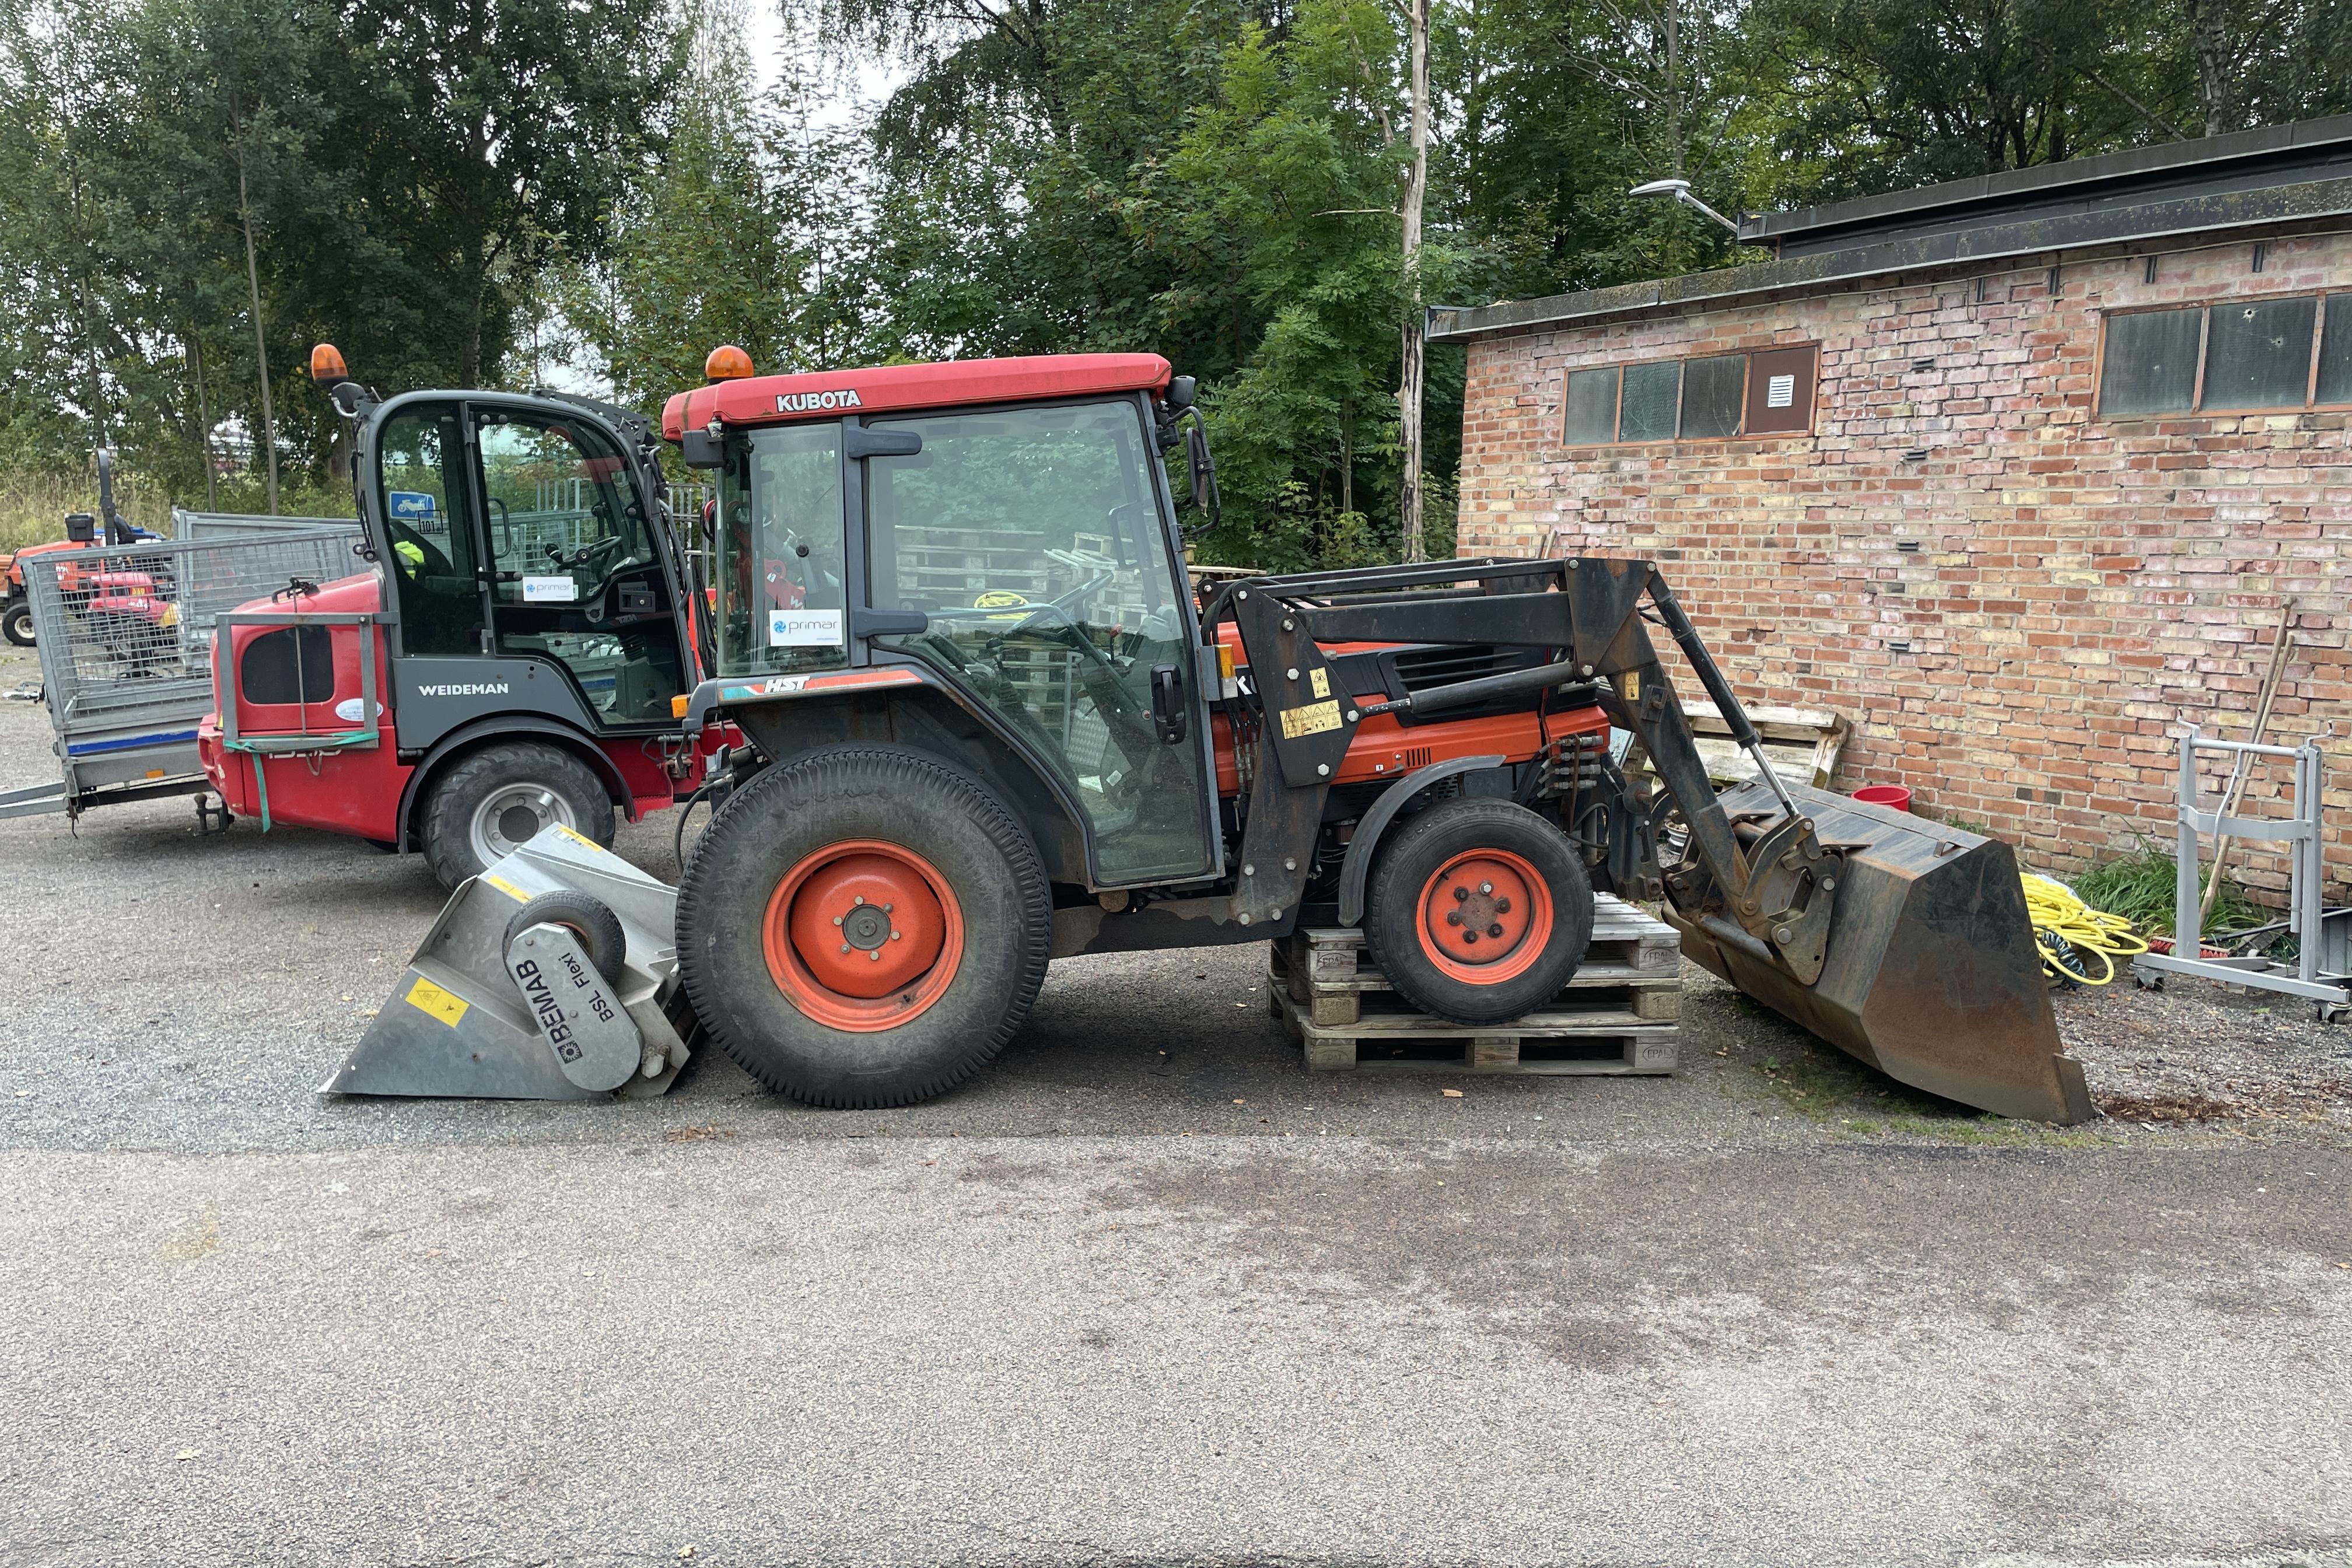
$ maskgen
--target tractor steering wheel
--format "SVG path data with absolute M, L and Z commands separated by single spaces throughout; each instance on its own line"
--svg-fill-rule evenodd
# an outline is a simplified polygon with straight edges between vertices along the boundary
M 623 537 L 616 534 L 592 542 L 567 554 L 559 545 L 551 542 L 545 547 L 547 555 L 555 565 L 568 571 L 587 563 L 623 546 L 625 542 Z

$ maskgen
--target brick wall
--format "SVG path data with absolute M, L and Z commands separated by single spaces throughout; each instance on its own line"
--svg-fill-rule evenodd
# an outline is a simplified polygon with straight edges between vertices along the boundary
M 2102 311 L 2352 286 L 2352 232 L 2269 237 L 2259 274 L 2250 240 L 2162 254 L 2150 284 L 2143 253 L 2066 258 L 2053 293 L 2047 266 L 1934 276 L 1486 340 L 1470 347 L 1458 544 L 1464 554 L 1568 552 L 1656 556 L 1745 699 L 1837 707 L 1856 724 L 1840 787 L 1900 781 L 1925 814 L 1974 820 L 2021 844 L 2030 863 L 2064 872 L 2147 834 L 2169 845 L 2179 739 L 2189 722 L 2243 740 L 2284 601 L 2294 599 L 2294 651 L 2276 704 L 2270 740 L 2294 744 L 2335 724 L 2329 883 L 2338 901 L 2352 873 L 2352 749 L 2345 742 L 2352 542 L 2352 416 L 2336 413 L 2098 421 L 2092 406 Z M 1812 341 L 1822 346 L 1813 436 L 1570 450 L 1560 444 L 1563 374 L 1584 364 L 1724 353 Z M 2257 856 L 2242 865 L 2251 886 L 2284 888 L 2284 859 Z

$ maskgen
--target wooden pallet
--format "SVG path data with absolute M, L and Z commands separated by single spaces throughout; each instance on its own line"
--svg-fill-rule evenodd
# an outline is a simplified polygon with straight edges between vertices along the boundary
M 1612 897 L 1597 900 L 1595 935 L 1586 962 L 1553 1004 L 1519 1018 L 1495 1025 L 1459 1026 L 1420 1013 L 1403 1000 L 1372 961 L 1359 930 L 1313 927 L 1272 948 L 1273 1011 L 1304 1047 L 1311 1070 L 1460 1071 L 1530 1074 L 1667 1074 L 1676 1070 L 1680 987 L 1678 940 L 1672 928 Z
M 1625 993 L 1625 1009 L 1646 1021 L 1670 1021 L 1679 1017 L 1679 937 L 1671 927 L 1612 895 L 1596 896 L 1594 933 L 1584 963 L 1568 984 L 1570 991 L 1615 989 Z M 1393 987 L 1371 958 L 1360 928 L 1309 928 L 1272 947 L 1274 973 L 1280 988 L 1307 1009 L 1318 1027 L 1343 1027 L 1355 1022 L 1366 995 L 1393 993 Z

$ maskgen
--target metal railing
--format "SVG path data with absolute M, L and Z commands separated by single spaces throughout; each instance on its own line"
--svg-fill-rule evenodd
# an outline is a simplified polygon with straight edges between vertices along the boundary
M 184 709 L 199 717 L 211 707 L 214 627 L 219 615 L 286 588 L 295 578 L 319 584 L 365 569 L 352 555 L 353 534 L 347 525 L 306 531 L 234 534 L 46 554 L 25 562 L 47 704 L 59 734 L 69 738 L 85 722 L 118 724 L 128 711 Z

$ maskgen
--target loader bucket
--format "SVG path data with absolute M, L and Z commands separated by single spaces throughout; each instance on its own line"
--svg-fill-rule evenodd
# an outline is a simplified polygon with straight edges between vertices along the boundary
M 1821 977 L 1808 987 L 1772 961 L 1764 946 L 1721 914 L 1685 921 L 1668 905 L 1667 917 L 1684 934 L 1685 953 L 1735 987 L 1853 1056 L 1916 1088 L 2005 1116 L 2070 1125 L 2093 1114 L 2080 1063 L 2063 1054 L 2012 851 L 2008 845 L 1914 816 L 1792 784 L 1790 791 L 1825 846 L 1848 846 L 1839 879 Z M 1768 821 L 1780 816 L 1769 788 L 1754 781 L 1719 797 L 1736 823 L 1748 812 Z
M 567 828 L 553 825 L 456 890 L 348 1060 L 321 1088 L 320 1093 L 508 1099 L 605 1099 L 614 1091 L 583 1087 L 568 1077 L 507 965 L 504 936 L 518 910 L 532 897 L 559 889 L 591 894 L 618 915 L 625 939 L 626 958 L 612 988 L 641 1041 L 640 1067 L 616 1092 L 639 1097 L 662 1094 L 686 1063 L 696 1030 L 677 977 L 674 931 L 675 890 Z

